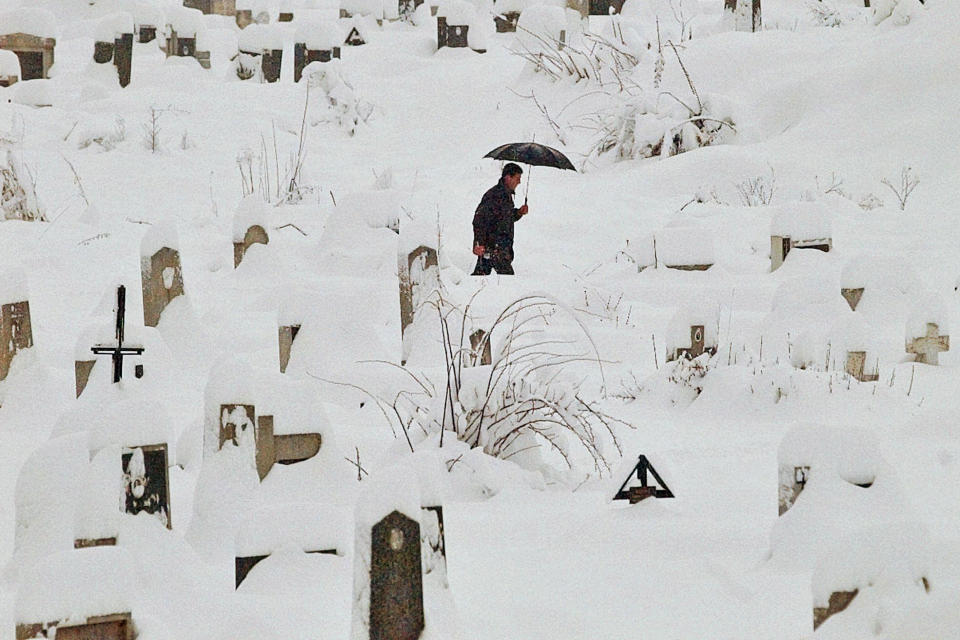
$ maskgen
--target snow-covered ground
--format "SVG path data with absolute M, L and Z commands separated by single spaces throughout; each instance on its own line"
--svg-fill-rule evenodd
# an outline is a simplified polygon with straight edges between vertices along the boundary
M 236 73 L 237 29 L 231 17 L 204 16 L 197 44 L 211 53 L 211 69 L 135 42 L 131 85 L 120 89 L 113 66 L 93 63 L 93 43 L 116 11 L 151 12 L 177 1 L 1 0 L 0 10 L 42 6 L 56 17 L 56 62 L 49 79 L 0 88 L 0 165 L 32 176 L 45 221 L 0 220 L 0 305 L 29 299 L 34 347 L 18 352 L 0 394 L 0 640 L 14 639 L 14 624 L 131 611 L 140 638 L 344 638 L 350 636 L 355 596 L 356 527 L 413 501 L 443 503 L 448 587 L 436 573 L 425 576 L 426 638 L 960 638 L 960 452 L 957 348 L 939 354 L 939 366 L 915 364 L 904 346 L 935 324 L 947 336 L 958 314 L 960 129 L 960 7 L 950 0 L 874 0 L 875 12 L 851 0 L 767 0 L 762 33 L 737 33 L 723 27 L 722 1 L 628 1 L 621 19 L 591 17 L 590 31 L 619 39 L 633 66 L 578 81 L 538 72 L 514 51 L 543 45 L 522 35 L 493 33 L 490 5 L 475 1 L 487 52 L 436 48 L 436 25 L 423 6 L 410 22 L 361 22 L 367 45 L 342 48 L 341 61 L 314 63 L 301 83 L 293 83 L 293 43 L 301 20 L 334 25 L 337 3 L 295 3 L 295 22 L 274 26 L 285 47 L 280 83 L 240 82 Z M 512 394 L 588 403 L 590 430 L 559 429 L 498 445 L 492 425 L 473 448 L 450 430 L 441 325 L 428 290 L 402 345 L 397 252 L 422 245 L 438 247 L 444 310 L 456 345 L 468 302 L 466 329 L 487 328 L 513 300 L 528 300 L 520 346 L 538 352 L 516 369 Z M 482 157 L 499 144 L 532 139 L 565 150 L 579 171 L 527 168 L 530 214 L 516 224 L 516 277 L 470 278 L 473 210 L 500 175 L 500 163 Z M 273 415 L 276 435 L 321 434 L 319 454 L 258 479 L 248 434 L 217 453 L 220 404 L 256 404 L 256 415 Z M 118 517 L 124 446 L 167 443 L 171 529 L 149 515 Z M 129 365 L 116 386 L 103 355 L 76 399 L 74 363 L 112 336 L 118 284 L 127 285 L 127 340 L 145 346 L 143 379 Z M 186 294 L 173 300 L 156 328 L 143 326 L 140 262 L 157 248 L 176 244 Z M 676 498 L 628 503 L 611 500 L 641 453 L 660 471 Z M 711 145 L 646 159 L 641 149 L 689 128 L 700 116 L 723 120 Z M 481 411 L 490 367 L 460 371 L 457 428 L 467 440 L 469 410 Z M 781 467 L 810 467 L 807 483 L 788 512 L 777 517 Z M 771 273 L 771 237 L 788 231 L 799 241 L 830 240 L 830 252 L 797 248 Z M 713 354 L 677 364 L 666 355 L 690 344 L 690 326 L 702 325 Z M 825 606 L 832 592 L 856 590 L 851 606 L 813 631 L 813 608 Z M 521 26 L 554 28 L 565 16 L 524 4 Z M 277 327 L 300 325 L 284 375 L 279 373 Z M 234 555 L 263 553 L 271 551 L 234 590 Z M 270 241 L 250 246 L 234 269 L 234 245 L 257 223 Z M 118 536 L 118 548 L 71 550 L 75 537 Z M 864 383 L 846 374 L 847 351 L 865 351 Z M 636 146 L 597 153 L 604 127 Z M 495 360 L 512 329 L 502 322 L 491 333 Z M 567 42 L 582 51 L 592 45 L 572 21 Z M 920 180 L 901 208 L 901 178 Z M 865 288 L 854 311 L 840 289 Z M 657 20 L 676 46 L 657 49 Z M 297 197 L 285 197 L 298 161 Z M 664 267 L 712 264 L 705 272 Z M 614 416 L 609 433 L 593 417 Z

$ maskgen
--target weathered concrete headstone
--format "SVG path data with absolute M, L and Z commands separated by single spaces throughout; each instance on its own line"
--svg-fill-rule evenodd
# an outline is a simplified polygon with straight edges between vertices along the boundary
M 470 341 L 471 351 L 466 358 L 468 366 L 489 365 L 492 363 L 491 344 L 487 332 L 479 328 L 470 335 Z
M 940 335 L 938 323 L 926 323 L 926 332 L 924 336 L 920 336 L 908 341 L 905 348 L 907 353 L 916 354 L 915 362 L 933 365 L 939 365 L 939 353 L 944 352 L 949 350 L 949 335 Z
M 14 357 L 18 352 L 33 346 L 32 327 L 29 304 L 27 300 L 12 302 L 0 302 L 0 382 L 7 377 Z
M 155 515 L 168 529 L 172 529 L 168 467 L 167 443 L 129 448 L 122 453 L 121 460 L 124 483 L 124 512 L 133 515 L 143 512 Z
M 858 594 L 859 590 L 855 589 L 851 591 L 838 591 L 831 593 L 827 607 L 813 607 L 813 629 L 815 631 L 830 617 L 845 610 Z
M 509 11 L 495 15 L 495 21 L 496 31 L 499 33 L 515 32 L 520 15 L 520 11 Z
M 465 48 L 469 46 L 468 32 L 470 27 L 464 24 L 448 24 L 446 16 L 438 16 L 437 20 L 438 38 L 438 49 L 443 47 L 460 48 Z
M 30 640 L 37 637 L 55 637 L 59 640 L 133 640 L 135 636 L 130 612 L 111 615 L 88 617 L 84 623 L 46 623 L 18 624 L 16 630 L 16 640 Z
M 185 292 L 176 231 L 172 224 L 154 226 L 144 237 L 141 243 L 141 276 L 144 322 L 144 326 L 157 327 L 164 310 L 171 301 Z
M 421 245 L 405 256 L 401 255 L 399 264 L 400 278 L 401 327 L 402 333 L 413 322 L 415 314 L 419 308 L 428 297 L 437 287 L 439 275 L 437 250 L 432 247 Z
M 872 373 L 867 367 L 867 351 L 847 351 L 845 370 L 847 374 L 862 382 L 873 382 L 879 380 L 879 374 L 875 367 Z
M 321 23 L 305 23 L 298 28 L 295 35 L 294 54 L 294 82 L 300 82 L 304 67 L 313 62 L 328 62 L 334 59 L 339 59 L 342 40 L 339 30 L 334 26 Z
M 156 39 L 157 29 L 156 25 L 142 24 L 138 26 L 137 34 L 139 43 L 148 43 L 153 41 Z
M 778 270 L 792 249 L 811 249 L 827 252 L 832 251 L 832 232 L 831 213 L 818 203 L 800 202 L 788 206 L 774 207 L 770 228 L 771 246 L 770 254 L 772 271 Z
M 690 328 L 690 347 L 679 347 L 668 357 L 668 361 L 677 360 L 683 358 L 690 360 L 694 359 L 705 353 L 712 355 L 716 353 L 716 345 L 706 345 L 706 334 L 704 325 L 692 325 Z
M 112 61 L 114 53 L 114 41 L 106 41 L 98 40 L 94 42 L 94 53 L 93 57 L 95 62 L 100 64 L 104 64 Z
M 733 29 L 737 31 L 750 32 L 760 31 L 762 29 L 761 8 L 761 0 L 724 0 L 724 17 L 731 25 Z
M 117 69 L 120 86 L 125 87 L 129 85 L 131 78 L 133 43 L 133 32 L 120 34 L 115 38 L 113 60 Z
M 292 345 L 302 325 L 290 325 L 288 326 L 280 326 L 278 330 L 279 353 L 280 369 L 281 373 L 285 373 L 290 357 Z
M 372 527 L 371 536 L 370 599 L 370 640 L 417 640 L 424 627 L 420 524 L 396 510 Z
M 241 262 L 246 251 L 254 244 L 263 244 L 265 245 L 269 243 L 269 236 L 262 226 L 258 225 L 253 225 L 247 229 L 241 242 L 234 242 L 234 266 L 237 267 Z
M 19 59 L 21 80 L 47 78 L 49 70 L 53 66 L 56 43 L 54 36 L 56 32 L 56 18 L 49 12 L 42 9 L 22 8 L 3 12 L 0 16 L 0 49 L 13 51 Z

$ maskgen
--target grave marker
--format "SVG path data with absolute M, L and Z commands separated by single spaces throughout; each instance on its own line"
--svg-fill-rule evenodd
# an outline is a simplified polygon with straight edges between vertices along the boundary
M 907 343 L 905 348 L 907 353 L 916 354 L 915 362 L 933 365 L 938 365 L 938 356 L 940 352 L 944 352 L 949 350 L 949 335 L 939 335 L 939 326 L 935 323 L 926 323 L 926 332 L 925 336 L 917 337 Z
M 866 373 L 865 370 L 867 358 L 867 353 L 864 351 L 847 351 L 845 370 L 847 374 L 862 382 L 873 382 L 879 380 L 879 374 L 877 370 L 872 373 Z
M 438 257 L 436 249 L 421 245 L 406 255 L 406 261 L 401 254 L 399 263 L 400 280 L 401 329 L 403 334 L 409 325 L 413 323 L 415 313 L 437 287 L 439 283 Z
M 246 231 L 242 242 L 234 242 L 234 264 L 235 268 L 239 266 L 247 250 L 254 244 L 269 244 L 269 236 L 261 225 L 252 225 Z
M 155 515 L 168 529 L 172 529 L 171 510 L 170 512 L 167 443 L 126 448 L 121 457 L 122 470 L 124 478 L 124 512 L 133 515 L 143 512 Z
M 185 293 L 180 256 L 177 246 L 168 246 L 178 244 L 175 233 L 169 231 L 159 230 L 159 234 L 171 233 L 164 241 L 159 242 L 154 234 L 155 230 L 151 230 L 144 238 L 141 247 L 141 277 L 144 325 L 150 327 L 158 326 L 163 311 L 172 300 Z M 163 244 L 159 248 L 153 249 L 155 244 Z M 144 255 L 145 250 L 151 255 Z
M 613 498 L 613 500 L 628 500 L 631 505 L 650 497 L 659 498 L 674 498 L 675 496 L 644 454 L 640 455 L 637 463 L 631 470 Z M 629 486 L 635 475 L 641 486 Z M 649 479 L 652 475 L 653 482 Z
M 420 525 L 415 521 L 398 511 L 394 511 L 373 526 L 371 534 L 370 591 L 369 640 L 417 640 L 424 629 L 424 620 Z
M 4 380 L 8 374 L 14 357 L 18 352 L 33 346 L 32 325 L 28 300 L 14 302 L 0 304 L 0 381 Z
M 762 30 L 761 9 L 761 0 L 724 0 L 724 16 L 727 21 L 732 24 L 733 30 L 744 32 L 753 32 Z
M 53 35 L 56 30 L 56 19 L 52 14 L 42 9 L 22 8 L 0 13 L 0 30 L 7 29 L 0 32 L 0 49 L 13 51 L 19 59 L 21 73 L 20 80 L 47 78 L 50 69 L 53 65 L 56 41 Z M 18 28 L 29 29 L 31 33 L 13 30 Z
M 467 355 L 467 366 L 488 365 L 492 364 L 491 344 L 487 332 L 479 328 L 470 335 L 471 352 Z
M 421 534 L 423 574 L 428 575 L 436 572 L 441 575 L 445 586 L 447 577 L 445 538 L 442 504 L 435 506 L 426 506 L 421 508 Z
M 54 637 L 58 640 L 134 640 L 134 635 L 132 619 L 130 612 L 100 616 L 87 617 L 85 623 L 77 624 L 64 624 L 56 622 L 25 624 L 18 624 L 16 628 L 16 640 L 30 640 L 37 637 Z
M 123 357 L 133 355 L 142 355 L 144 347 L 123 347 L 125 314 L 125 286 L 119 285 L 117 292 L 117 304 L 116 335 L 117 345 L 111 347 L 100 345 L 91 348 L 92 353 L 99 355 L 109 354 L 112 358 L 113 364 L 113 383 L 121 381 L 123 369 Z M 138 366 L 136 370 L 136 377 L 142 377 L 142 367 Z M 81 390 L 78 376 L 78 397 Z
M 855 311 L 861 299 L 865 289 L 862 286 L 857 288 L 841 288 L 841 295 L 846 300 L 852 311 Z
M 133 40 L 133 32 L 120 34 L 115 38 L 113 58 L 117 70 L 120 86 L 125 87 L 129 85 L 131 79 Z
M 285 373 L 291 353 L 292 345 L 301 328 L 301 325 L 290 325 L 288 326 L 280 326 L 278 330 L 279 355 L 280 369 L 281 373 Z
M 704 325 L 692 325 L 690 328 L 690 347 L 678 347 L 670 357 L 668 357 L 668 361 L 678 360 L 682 358 L 689 360 L 695 359 L 704 353 L 711 355 L 716 354 L 716 346 L 706 346 L 706 342 L 705 329 Z
M 222 449 L 227 443 L 237 446 L 246 446 L 249 437 L 253 436 L 254 462 L 261 481 L 267 476 L 274 464 L 290 465 L 310 459 L 316 455 L 322 445 L 322 437 L 320 433 L 274 434 L 274 415 L 256 415 L 255 405 L 246 404 L 221 404 L 219 409 L 218 450 Z

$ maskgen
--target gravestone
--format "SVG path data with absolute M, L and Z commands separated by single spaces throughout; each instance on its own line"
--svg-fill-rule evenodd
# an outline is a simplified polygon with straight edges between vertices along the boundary
M 113 363 L 113 382 L 117 383 L 121 380 L 123 372 L 123 360 L 125 356 L 142 355 L 145 349 L 139 346 L 124 346 L 125 322 L 125 286 L 119 285 L 117 292 L 117 300 L 115 334 L 116 346 L 97 345 L 91 348 L 91 352 L 96 355 L 111 355 Z M 143 365 L 137 365 L 135 369 L 135 377 L 140 378 L 143 374 Z M 86 374 L 89 376 L 89 369 Z
M 491 345 L 487 332 L 479 328 L 470 335 L 471 352 L 466 357 L 468 366 L 488 365 L 492 364 Z
M 496 32 L 501 33 L 516 32 L 518 19 L 519 21 L 520 11 L 510 11 L 495 15 L 495 20 Z
M 12 50 L 19 58 L 21 70 L 21 80 L 26 80 L 47 78 L 49 70 L 53 66 L 56 42 L 55 38 L 23 33 L 14 33 L 10 34 L 0 34 L 0 49 Z M 1 30 L 5 25 L 0 25 Z
M 163 311 L 172 300 L 185 293 L 180 257 L 177 247 L 168 245 L 178 245 L 175 233 L 170 226 L 165 229 L 158 226 L 156 230 L 151 230 L 144 238 L 141 245 L 141 276 L 144 326 L 157 327 Z M 157 243 L 163 246 L 156 247 Z
M 250 9 L 241 9 L 236 11 L 235 17 L 235 21 L 237 25 L 241 30 L 248 26 L 254 22 L 252 10 Z
M 357 46 L 366 44 L 366 42 L 357 26 L 352 26 L 345 39 L 344 43 L 349 46 Z
M 279 326 L 279 355 L 280 369 L 281 373 L 285 373 L 289 360 L 293 343 L 302 325 Z
M 255 409 L 253 405 L 245 404 L 221 404 L 220 408 L 219 439 L 218 451 L 228 442 L 239 447 L 246 434 L 253 435 L 255 428 Z
M 926 323 L 926 335 L 914 338 L 906 343 L 906 353 L 916 354 L 915 362 L 933 365 L 939 365 L 938 356 L 940 352 L 944 352 L 949 350 L 949 335 L 939 335 L 939 326 L 935 323 Z
M 114 42 L 99 41 L 99 40 L 94 43 L 94 61 L 100 64 L 104 64 L 113 60 L 114 52 Z
M 460 48 L 465 48 L 469 46 L 469 41 L 468 37 L 469 25 L 453 25 L 447 23 L 447 18 L 443 16 L 438 16 L 437 21 L 438 45 L 438 49 L 443 47 Z
M 422 570 L 424 575 L 436 574 L 440 576 L 444 585 L 447 585 L 447 572 L 445 538 L 443 515 L 443 505 L 421 507 L 421 534 L 422 556 Z
M 278 434 L 274 434 L 274 415 L 256 415 L 255 405 L 246 404 L 220 404 L 217 451 L 229 444 L 246 447 L 252 443 L 254 462 L 261 481 L 267 476 L 274 464 L 290 465 L 310 459 L 318 453 L 322 443 L 321 433 Z
M 133 43 L 133 33 L 122 33 L 115 39 L 113 57 L 114 63 L 117 69 L 120 86 L 125 87 L 129 85 L 131 78 Z
M 865 351 L 847 351 L 845 370 L 847 374 L 862 382 L 870 382 L 877 381 L 879 377 L 878 371 L 875 370 L 871 373 L 865 371 L 866 365 L 867 355 Z
M 690 328 L 690 347 L 678 347 L 668 360 L 669 361 L 677 360 L 683 358 L 690 360 L 694 359 L 705 353 L 712 355 L 716 353 L 716 346 L 706 346 L 705 326 L 701 325 L 692 325 Z
M 278 15 L 278 22 L 282 23 L 287 22 L 291 22 L 294 20 L 294 16 L 293 12 L 280 12 Z
M 340 59 L 341 55 L 341 48 L 338 46 L 332 46 L 328 49 L 314 49 L 308 48 L 307 43 L 299 42 L 294 44 L 294 81 L 299 82 L 302 77 L 303 69 L 312 62 L 329 62 L 333 59 Z
M 143 512 L 155 515 L 168 529 L 172 529 L 168 468 L 167 443 L 135 447 L 125 449 L 121 457 L 122 470 L 124 478 L 124 512 L 133 515 Z
M 262 65 L 262 70 L 264 82 L 271 83 L 279 81 L 281 72 L 281 68 L 283 49 L 272 49 L 266 51 L 261 55 Z
M 139 25 L 138 30 L 138 43 L 148 43 L 154 41 L 156 38 L 157 27 L 154 25 Z
M 852 311 L 855 311 L 861 299 L 865 289 L 862 286 L 857 288 L 841 288 L 841 295 L 846 300 Z
M 29 303 L 26 299 L 21 301 L 0 304 L 0 381 L 4 380 L 8 374 L 14 357 L 18 352 L 33 346 L 32 328 Z
M 762 29 L 761 10 L 761 0 L 724 0 L 724 18 L 732 24 L 732 28 L 737 31 L 748 32 L 754 32 Z
M 619 14 L 621 11 L 625 0 L 589 0 L 589 15 L 600 16 L 606 16 L 612 14 Z
M 369 640 L 415 640 L 421 636 L 424 626 L 423 591 L 420 524 L 396 510 L 374 525 L 371 532 L 371 557 L 369 579 L 370 596 L 369 615 Z
M 827 607 L 813 607 L 813 629 L 815 631 L 830 617 L 845 610 L 858 594 L 858 588 L 851 591 L 838 591 L 831 593 Z
M 649 461 L 645 455 L 640 455 L 637 463 L 633 466 L 613 498 L 613 500 L 628 500 L 631 505 L 651 497 L 661 499 L 674 498 L 674 495 L 663 479 Z M 639 486 L 632 484 L 634 480 L 640 482 Z
M 38 637 L 47 638 L 55 638 L 59 640 L 134 640 L 134 629 L 130 612 L 101 616 L 88 617 L 84 623 L 78 624 L 72 623 L 64 624 L 57 622 L 51 622 L 27 624 L 18 624 L 16 628 L 16 640 L 31 640 Z
M 407 327 L 413 322 L 415 314 L 420 307 L 439 284 L 438 258 L 436 249 L 422 245 L 407 254 L 406 261 L 401 254 L 399 263 L 400 282 L 401 331 L 405 332 Z
M 782 515 L 792 507 L 801 491 L 802 491 L 809 477 L 810 471 L 810 465 L 793 466 L 787 465 L 781 465 L 779 471 L 778 508 L 778 515 Z
M 197 51 L 196 36 L 181 36 L 172 28 L 167 39 L 166 53 L 167 57 L 175 56 L 184 57 L 197 57 Z
M 242 242 L 234 242 L 234 267 L 238 267 L 242 260 L 246 251 L 254 244 L 263 244 L 265 245 L 269 243 L 269 236 L 261 225 L 252 225 L 246 231 Z

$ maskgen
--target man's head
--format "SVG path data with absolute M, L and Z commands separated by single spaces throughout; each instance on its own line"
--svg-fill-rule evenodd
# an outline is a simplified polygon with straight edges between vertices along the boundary
M 516 188 L 520 184 L 521 178 L 523 172 L 520 166 L 511 162 L 504 165 L 502 172 L 502 180 L 507 188 L 511 193 L 515 192 Z

